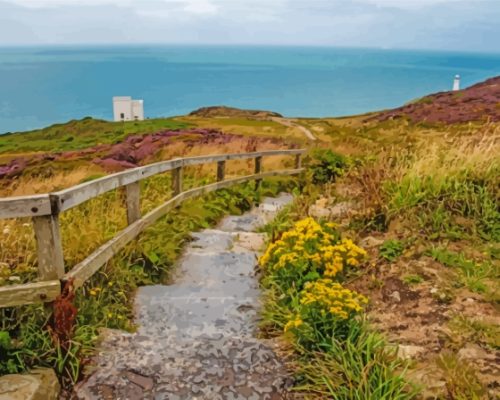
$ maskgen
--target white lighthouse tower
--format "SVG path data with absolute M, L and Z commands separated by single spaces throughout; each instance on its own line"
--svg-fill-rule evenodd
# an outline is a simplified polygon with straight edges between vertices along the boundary
M 460 89 L 460 76 L 457 74 L 454 79 L 453 84 L 453 91 L 459 91 Z

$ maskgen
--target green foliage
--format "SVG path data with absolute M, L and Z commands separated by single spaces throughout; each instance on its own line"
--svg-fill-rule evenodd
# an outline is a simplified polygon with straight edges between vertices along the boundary
M 468 343 L 473 342 L 483 345 L 486 345 L 496 350 L 500 350 L 500 326 L 482 321 L 483 320 L 469 318 L 463 315 L 456 315 L 449 321 L 449 326 L 454 335 L 453 334 L 454 341 L 460 345 L 464 345 Z
M 425 280 L 419 275 L 407 275 L 403 277 L 403 282 L 409 285 L 422 283 Z
M 323 149 L 319 149 L 314 151 L 312 156 L 313 160 L 310 166 L 313 173 L 313 182 L 316 184 L 322 184 L 333 181 L 338 177 L 342 175 L 349 164 L 347 158 L 340 154 L 335 153 L 329 149 L 325 150 Z
M 437 366 L 443 371 L 447 382 L 446 383 L 447 390 L 450 398 L 458 400 L 479 400 L 487 398 L 487 390 L 479 381 L 476 375 L 474 367 L 462 358 L 460 358 L 454 353 L 450 352 L 446 352 L 441 354 L 437 362 Z
M 452 267 L 458 271 L 460 279 L 460 283 L 466 286 L 472 291 L 478 293 L 488 293 L 490 289 L 487 283 L 491 279 L 498 279 L 500 276 L 498 269 L 490 261 L 476 262 L 466 257 L 465 254 L 451 251 L 444 248 L 436 247 L 432 247 L 428 252 L 429 255 L 439 262 L 448 267 Z
M 333 339 L 329 351 L 318 354 L 313 358 L 301 364 L 299 372 L 302 383 L 299 387 L 307 392 L 318 394 L 321 398 L 329 398 L 337 400 L 380 400 L 384 399 L 405 400 L 415 398 L 418 392 L 417 388 L 409 384 L 405 377 L 407 363 L 397 358 L 397 349 L 390 349 L 382 336 L 370 330 L 363 320 L 350 320 L 346 340 Z
M 0 331 L 0 374 L 16 373 L 20 369 L 17 360 L 13 351 L 13 347 L 9 332 L 5 331 Z
M 385 241 L 380 247 L 379 250 L 379 254 L 384 258 L 389 261 L 394 261 L 400 256 L 401 256 L 405 248 L 404 243 L 396 239 L 390 239 Z
M 388 199 L 388 212 L 390 217 L 401 215 L 411 218 L 417 222 L 419 227 L 423 230 L 432 238 L 447 237 L 453 239 L 461 238 L 467 235 L 477 235 L 484 240 L 493 241 L 500 241 L 500 214 L 494 194 L 493 181 L 473 181 L 463 177 L 449 177 L 442 180 L 432 176 L 420 177 L 408 176 L 399 181 L 387 181 L 384 186 Z

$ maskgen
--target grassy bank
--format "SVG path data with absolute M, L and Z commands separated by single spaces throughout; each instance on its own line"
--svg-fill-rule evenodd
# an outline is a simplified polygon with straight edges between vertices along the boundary
M 339 167 L 338 160 L 348 160 L 347 167 L 324 188 L 316 203 L 302 214 L 321 212 L 324 218 L 338 224 L 342 233 L 367 246 L 368 260 L 364 268 L 348 279 L 348 288 L 364 295 L 370 300 L 365 312 L 372 328 L 385 335 L 387 343 L 400 345 L 399 355 L 410 360 L 407 376 L 422 387 L 422 397 L 460 399 L 490 399 L 499 396 L 497 367 L 494 360 L 498 355 L 498 341 L 491 338 L 500 334 L 498 327 L 499 244 L 500 212 L 499 207 L 500 145 L 499 126 L 495 124 L 472 125 L 468 127 L 460 126 L 432 127 L 427 129 L 442 133 L 388 146 L 373 145 L 369 151 L 358 146 L 356 152 L 349 151 L 335 157 L 327 157 L 333 162 L 332 171 Z M 335 366 L 317 370 L 306 368 L 310 377 L 325 375 L 335 380 Z M 418 127 L 410 126 L 410 132 Z
M 317 187 L 302 195 L 290 209 L 284 210 L 278 218 L 266 228 L 274 239 L 259 261 L 262 275 L 261 284 L 265 291 L 262 330 L 266 336 L 280 338 L 281 346 L 294 360 L 290 365 L 296 377 L 294 389 L 307 397 L 341 399 L 413 399 L 418 391 L 406 378 L 405 372 L 409 364 L 398 358 L 396 349 L 388 347 L 387 341 L 368 324 L 363 310 L 368 302 L 368 298 L 348 288 L 344 285 L 364 272 L 367 265 L 366 252 L 340 233 L 336 223 L 316 220 L 305 216 L 311 202 L 317 194 Z

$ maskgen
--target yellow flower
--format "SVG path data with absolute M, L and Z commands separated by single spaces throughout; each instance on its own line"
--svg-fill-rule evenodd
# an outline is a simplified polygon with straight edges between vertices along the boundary
M 286 332 L 293 328 L 296 328 L 303 324 L 303 323 L 302 319 L 298 318 L 297 319 L 293 319 L 287 322 L 287 323 L 284 328 L 285 333 Z
M 351 313 L 355 313 L 362 310 L 361 304 L 365 304 L 367 300 L 365 297 L 348 289 L 343 288 L 340 284 L 329 279 L 320 279 L 316 281 L 307 283 L 300 295 L 300 303 L 305 306 L 311 305 L 318 308 L 323 316 L 327 312 L 336 317 L 342 319 L 347 319 Z
M 98 293 L 94 290 L 92 288 L 89 292 L 91 296 L 96 296 L 97 294 Z

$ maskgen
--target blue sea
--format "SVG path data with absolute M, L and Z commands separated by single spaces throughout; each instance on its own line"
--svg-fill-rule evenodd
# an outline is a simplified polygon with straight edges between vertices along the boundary
M 201 106 L 220 105 L 277 111 L 287 116 L 305 116 L 309 117 L 342 116 L 395 107 L 429 93 L 451 89 L 454 74 L 461 74 L 463 87 L 500 74 L 500 54 L 461 53 L 372 49 L 303 47 L 213 46 L 136 46 L 62 47 L 43 47 L 0 48 L 0 133 L 32 129 L 87 116 L 105 119 L 112 118 L 112 96 L 127 95 L 144 100 L 145 115 L 150 118 L 185 114 Z

